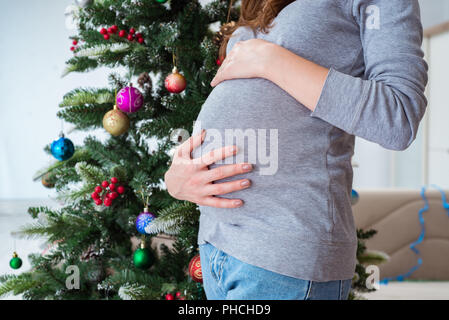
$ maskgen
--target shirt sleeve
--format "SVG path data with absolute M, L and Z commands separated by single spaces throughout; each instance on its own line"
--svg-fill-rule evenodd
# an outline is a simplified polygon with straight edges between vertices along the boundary
M 360 137 L 392 150 L 405 150 L 416 138 L 419 124 L 424 115 L 427 104 L 424 92 L 428 79 L 428 66 L 423 58 L 424 54 L 421 48 L 423 36 L 418 0 L 353 0 L 352 13 L 355 22 L 359 25 L 365 65 L 365 73 L 362 78 L 354 77 L 330 68 L 316 108 L 310 115 L 321 119 L 349 133 Z

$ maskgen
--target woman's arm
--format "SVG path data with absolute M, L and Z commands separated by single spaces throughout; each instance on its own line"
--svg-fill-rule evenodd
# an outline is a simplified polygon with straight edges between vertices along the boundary
M 281 46 L 272 43 L 268 50 L 273 58 L 271 60 L 270 66 L 266 68 L 263 73 L 263 77 L 275 83 L 310 110 L 314 110 L 318 102 L 329 71 L 330 70 L 299 56 Z
M 329 69 L 323 67 L 299 56 L 281 46 L 275 44 L 261 39 L 251 39 L 237 42 L 224 61 L 211 83 L 212 87 L 224 80 L 236 78 L 248 78 L 259 77 L 267 79 L 275 83 L 312 111 L 315 108 L 323 88 Z
M 260 39 L 247 40 L 236 44 L 224 61 L 211 85 L 215 85 L 226 79 L 253 77 L 263 77 L 275 83 L 312 111 L 311 116 L 327 122 L 351 134 L 358 136 L 392 150 L 404 150 L 412 143 L 416 136 L 421 119 L 424 115 L 427 104 L 424 92 L 427 81 L 427 65 L 423 58 L 422 45 L 422 26 L 420 20 L 418 0 L 379 0 L 375 1 L 361 0 L 353 0 L 352 13 L 355 22 L 359 24 L 361 41 L 365 60 L 365 74 L 363 79 L 345 74 L 332 68 L 328 70 L 291 52 L 284 48 Z M 375 2 L 380 8 L 380 24 L 378 29 L 371 29 L 366 27 L 367 8 Z

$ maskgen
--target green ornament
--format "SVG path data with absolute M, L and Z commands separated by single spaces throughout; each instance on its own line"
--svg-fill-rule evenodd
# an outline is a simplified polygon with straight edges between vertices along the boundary
M 13 253 L 13 257 L 10 261 L 10 267 L 13 269 L 19 269 L 22 265 L 22 259 L 18 257 L 18 256 L 16 252 Z
M 142 243 L 140 248 L 135 251 L 134 254 L 133 258 L 134 264 L 137 268 L 143 269 L 147 269 L 152 266 L 155 260 L 155 258 L 153 254 L 149 249 L 145 248 L 144 244 Z

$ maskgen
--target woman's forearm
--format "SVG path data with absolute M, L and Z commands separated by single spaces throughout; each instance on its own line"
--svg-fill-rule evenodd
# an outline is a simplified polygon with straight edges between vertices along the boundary
M 270 58 L 263 69 L 263 77 L 273 82 L 313 112 L 318 102 L 322 90 L 326 80 L 329 69 L 328 69 L 301 57 L 288 50 L 283 47 L 273 43 L 268 47 Z

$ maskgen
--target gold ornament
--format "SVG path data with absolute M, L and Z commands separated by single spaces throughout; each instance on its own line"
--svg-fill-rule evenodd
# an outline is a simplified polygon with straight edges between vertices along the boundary
M 130 125 L 130 121 L 127 115 L 118 109 L 114 105 L 114 109 L 106 113 L 103 119 L 103 126 L 110 134 L 114 136 L 118 136 L 128 131 Z

